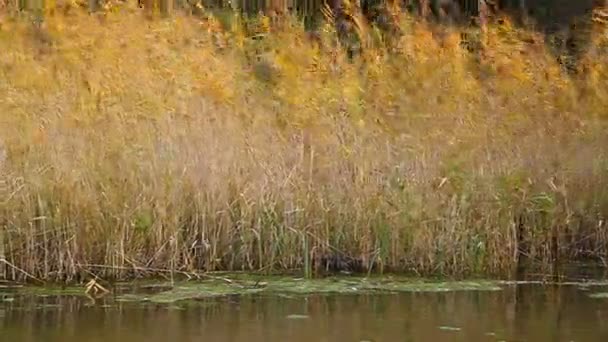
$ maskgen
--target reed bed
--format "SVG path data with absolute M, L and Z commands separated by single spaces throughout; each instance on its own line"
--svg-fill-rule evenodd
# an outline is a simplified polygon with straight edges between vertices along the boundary
M 389 44 L 371 27 L 360 27 L 359 35 L 368 39 L 360 56 L 352 60 L 338 43 L 334 25 L 322 25 L 315 41 L 293 17 L 270 26 L 263 17 L 247 29 L 228 15 L 199 18 L 178 14 L 162 20 L 147 20 L 139 9 L 126 7 L 114 13 L 91 15 L 76 10 L 48 15 L 41 28 L 6 15 L 0 18 L 0 123 L 2 200 L 0 210 L 0 275 L 1 279 L 75 281 L 93 275 L 124 280 L 156 270 L 189 273 L 227 270 L 268 271 L 304 270 L 307 275 L 321 275 L 326 268 L 371 272 L 414 272 L 421 275 L 467 275 L 506 276 L 524 258 L 549 270 L 560 262 L 591 260 L 603 262 L 608 255 L 608 237 L 605 220 L 608 213 L 608 132 L 606 128 L 608 101 L 608 61 L 603 34 L 595 34 L 590 47 L 579 59 L 577 73 L 568 73 L 549 50 L 542 35 L 512 27 L 507 22 L 487 25 L 484 32 L 468 30 L 473 52 L 463 48 L 462 29 L 434 26 L 401 13 L 398 18 L 401 35 Z M 255 29 L 265 33 L 264 39 L 252 39 Z

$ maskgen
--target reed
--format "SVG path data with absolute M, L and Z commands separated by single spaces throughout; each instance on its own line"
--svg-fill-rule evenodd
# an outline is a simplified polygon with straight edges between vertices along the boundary
M 3 188 L 0 215 L 0 277 L 16 280 L 34 279 L 72 282 L 88 275 L 125 279 L 144 274 L 146 270 L 170 270 L 171 274 L 220 270 L 283 271 L 304 268 L 307 275 L 321 274 L 325 268 L 378 272 L 414 272 L 427 275 L 507 275 L 523 256 L 549 270 L 555 263 L 587 259 L 602 261 L 607 257 L 608 170 L 606 112 L 608 101 L 606 36 L 594 35 L 593 48 L 579 58 L 579 73 L 567 73 L 549 52 L 540 34 L 491 23 L 483 32 L 469 31 L 466 36 L 475 52 L 464 50 L 461 31 L 425 23 L 402 13 L 397 17 L 401 34 L 389 49 L 370 27 L 359 28 L 358 35 L 369 39 L 360 56 L 351 60 L 337 42 L 335 25 L 322 25 L 314 44 L 300 22 L 288 16 L 278 27 L 242 23 L 226 17 L 210 16 L 199 19 L 178 13 L 164 20 L 146 20 L 140 9 L 126 7 L 119 12 L 92 16 L 80 11 L 48 15 L 40 28 L 6 15 L 0 19 L 0 169 Z M 265 30 L 264 39 L 252 39 L 255 30 Z

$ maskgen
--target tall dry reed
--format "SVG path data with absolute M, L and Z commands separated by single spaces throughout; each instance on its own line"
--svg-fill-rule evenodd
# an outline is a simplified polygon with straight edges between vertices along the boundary
M 34 29 L 24 21 L 3 17 L 0 32 L 0 130 L 3 195 L 0 217 L 0 276 L 7 279 L 73 280 L 88 274 L 127 279 L 148 270 L 202 271 L 318 269 L 333 264 L 374 271 L 413 271 L 421 274 L 506 275 L 522 256 L 548 267 L 556 262 L 592 258 L 603 261 L 608 254 L 605 218 L 608 211 L 608 167 L 606 122 L 608 61 L 599 40 L 581 62 L 582 73 L 568 76 L 543 44 L 542 37 L 507 26 L 489 26 L 483 36 L 470 35 L 479 47 L 474 54 L 464 50 L 459 31 L 431 26 L 402 15 L 399 20 L 402 35 L 390 53 L 379 40 L 366 46 L 361 57 L 351 62 L 340 47 L 331 24 L 324 27 L 315 45 L 299 24 L 288 20 L 260 40 L 249 38 L 239 25 L 227 25 L 216 17 L 199 20 L 179 15 L 165 20 L 146 21 L 136 8 L 117 13 L 93 17 L 77 12 L 48 16 L 43 28 Z M 361 33 L 373 38 L 373 29 Z

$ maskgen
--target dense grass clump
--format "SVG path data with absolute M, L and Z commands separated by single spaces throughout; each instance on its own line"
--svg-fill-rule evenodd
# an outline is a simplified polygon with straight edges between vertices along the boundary
M 0 18 L 0 162 L 2 185 L 0 216 L 0 278 L 70 280 L 91 272 L 106 277 L 126 278 L 148 270 L 172 269 L 177 271 L 318 269 L 329 266 L 373 271 L 413 271 L 423 274 L 468 274 L 505 275 L 524 257 L 548 267 L 559 261 L 586 259 L 604 260 L 608 255 L 608 237 L 605 220 L 608 213 L 608 112 L 608 57 L 604 33 L 595 34 L 587 53 L 579 57 L 578 72 L 567 72 L 539 35 L 510 27 L 508 22 L 488 26 L 484 32 L 468 29 L 470 52 L 464 46 L 460 30 L 436 27 L 400 14 L 400 35 L 388 43 L 371 26 L 358 28 L 364 50 L 351 61 L 335 38 L 334 26 L 324 25 L 314 41 L 295 20 L 287 19 L 269 26 L 267 19 L 247 27 L 227 15 L 200 19 L 179 15 L 163 20 L 146 20 L 138 9 L 92 16 L 76 11 L 48 16 L 42 28 L 7 16 Z M 253 32 L 268 32 L 263 39 L 252 39 Z

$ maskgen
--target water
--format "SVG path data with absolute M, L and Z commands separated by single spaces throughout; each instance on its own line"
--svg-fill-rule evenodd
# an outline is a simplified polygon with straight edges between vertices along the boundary
M 315 295 L 284 297 L 272 296 L 236 296 L 168 304 L 158 304 L 116 301 L 110 296 L 94 301 L 83 297 L 21 296 L 9 293 L 0 294 L 0 341 L 22 342 L 136 341 L 154 342 L 167 341 L 248 341 L 252 342 L 281 341 L 355 341 L 608 341 L 608 299 L 591 298 L 589 293 L 607 289 L 571 286 L 509 285 L 501 291 L 419 292 L 396 294 L 354 295 Z

